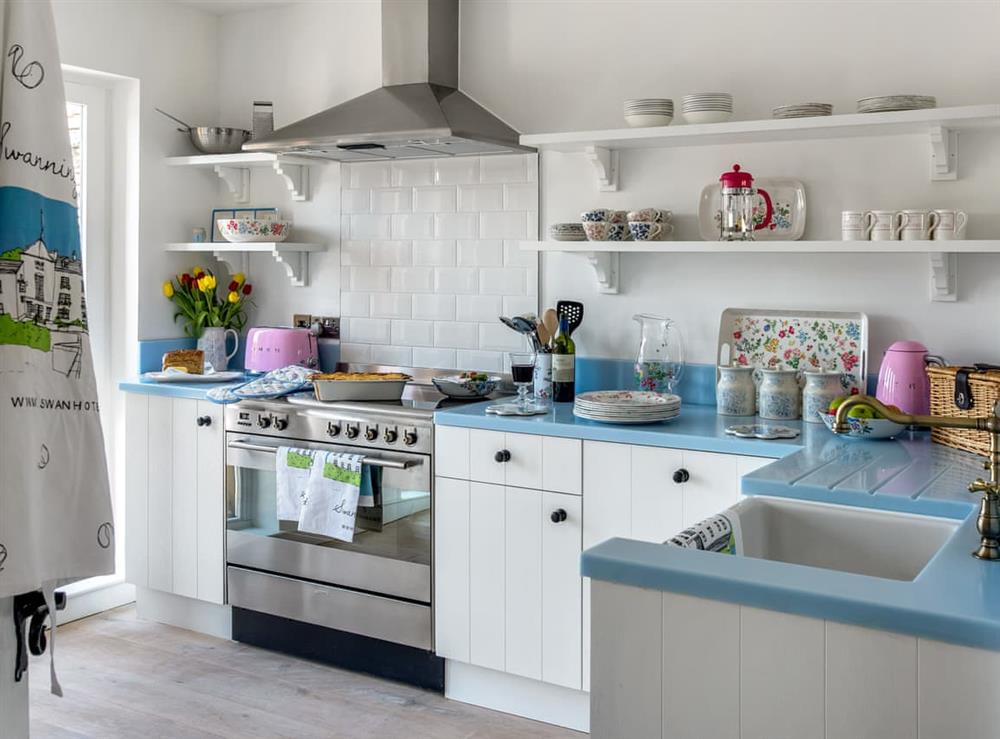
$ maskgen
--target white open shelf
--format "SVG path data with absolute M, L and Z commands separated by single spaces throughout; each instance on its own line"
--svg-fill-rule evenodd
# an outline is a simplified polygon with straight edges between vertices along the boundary
M 308 257 L 309 253 L 326 251 L 326 246 L 322 244 L 289 242 L 247 242 L 241 243 L 219 242 L 186 242 L 182 243 L 168 243 L 165 248 L 171 252 L 204 253 L 212 254 L 217 260 L 227 265 L 231 272 L 247 272 L 249 253 L 268 253 L 280 264 L 284 267 L 292 285 L 301 287 L 308 283 Z
M 703 241 L 654 241 L 646 242 L 624 241 L 521 241 L 520 248 L 528 251 L 574 253 L 585 256 L 594 270 L 600 292 L 614 294 L 619 293 L 620 253 L 673 253 L 764 254 L 768 253 L 797 254 L 825 253 L 856 254 L 862 253 L 927 254 L 930 267 L 930 299 L 934 301 L 953 301 L 957 299 L 957 255 L 963 253 L 1000 253 L 1000 239 L 939 241 L 929 240 L 899 241 L 765 241 L 743 242 Z
M 617 152 L 622 149 L 682 147 L 880 136 L 893 136 L 922 134 L 928 137 L 931 180 L 952 180 L 958 177 L 958 133 L 963 130 L 1000 127 L 1000 104 L 978 105 L 910 111 L 838 115 L 792 119 L 771 119 L 709 124 L 677 124 L 661 127 L 616 129 L 522 135 L 519 142 L 543 151 L 583 153 L 594 163 L 600 190 L 617 190 L 619 169 Z
M 250 169 L 260 168 L 272 171 L 283 179 L 290 192 L 292 201 L 304 201 L 309 199 L 309 172 L 311 166 L 324 164 L 322 160 L 284 155 L 265 153 L 242 152 L 230 154 L 178 156 L 167 157 L 165 161 L 170 166 L 190 167 L 211 169 L 226 183 L 236 203 L 245 203 L 250 201 Z

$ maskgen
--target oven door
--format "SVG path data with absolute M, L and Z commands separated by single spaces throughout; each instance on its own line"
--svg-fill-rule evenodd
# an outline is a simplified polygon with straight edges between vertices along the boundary
M 290 446 L 328 451 L 366 454 L 366 463 L 381 468 L 382 514 L 378 523 L 367 527 L 360 514 L 353 542 L 345 542 L 315 534 L 299 532 L 295 521 L 277 519 L 276 454 L 278 446 L 274 438 L 231 432 L 227 434 L 226 506 L 227 514 L 227 564 L 426 604 L 431 602 L 431 478 L 430 459 L 427 455 L 378 450 L 369 455 L 364 448 L 293 441 Z

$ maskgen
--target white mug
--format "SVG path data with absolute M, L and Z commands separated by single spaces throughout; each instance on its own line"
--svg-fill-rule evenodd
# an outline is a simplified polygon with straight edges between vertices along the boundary
M 908 220 L 904 213 L 899 211 L 885 210 L 873 210 L 868 212 L 873 216 L 873 226 L 870 237 L 872 241 L 897 240 L 900 238 L 900 233 Z
M 963 233 L 968 220 L 968 216 L 964 211 L 956 210 L 939 210 L 933 211 L 938 217 L 938 221 L 933 228 L 930 229 L 930 237 L 935 240 L 950 240 L 963 238 Z
M 874 214 L 870 211 L 842 211 L 842 239 L 847 241 L 860 240 L 869 240 L 874 226 L 875 220 Z
M 928 240 L 932 231 L 937 227 L 940 217 L 936 212 L 916 209 L 902 210 L 902 225 L 900 235 L 900 240 Z

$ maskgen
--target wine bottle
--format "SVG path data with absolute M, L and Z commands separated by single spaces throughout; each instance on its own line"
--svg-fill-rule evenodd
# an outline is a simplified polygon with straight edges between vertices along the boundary
M 568 320 L 561 317 L 557 332 L 553 341 L 552 358 L 553 399 L 557 402 L 573 402 L 575 394 L 575 344 L 569 334 Z

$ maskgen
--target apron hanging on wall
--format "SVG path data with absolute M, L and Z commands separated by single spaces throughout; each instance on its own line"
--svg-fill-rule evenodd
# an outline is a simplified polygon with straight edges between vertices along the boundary
M 40 588 L 50 595 L 53 586 L 114 571 L 114 532 L 105 453 L 87 323 L 82 255 L 77 215 L 78 195 L 69 140 L 63 83 L 51 7 L 48 0 L 7 0 L 3 5 L 3 73 L 0 85 L 0 599 Z M 5 654 L 0 673 L 4 680 L 12 667 Z

